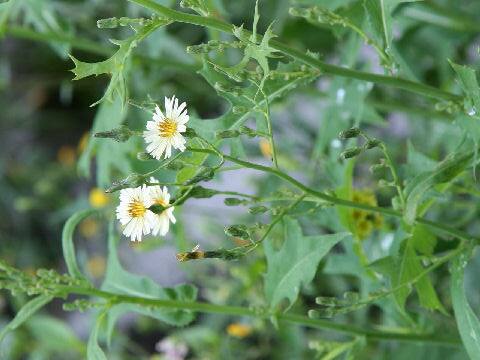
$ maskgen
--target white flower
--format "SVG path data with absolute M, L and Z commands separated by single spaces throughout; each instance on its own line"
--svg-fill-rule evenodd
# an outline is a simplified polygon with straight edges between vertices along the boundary
M 181 134 L 187 130 L 185 125 L 189 119 L 185 101 L 179 107 L 178 100 L 174 95 L 171 99 L 165 97 L 165 116 L 157 105 L 151 121 L 148 121 L 146 126 L 147 130 L 142 134 L 148 146 L 145 150 L 157 159 L 160 159 L 165 152 L 165 158 L 170 158 L 172 151 L 172 147 L 184 152 L 186 141 Z
M 123 235 L 131 238 L 131 241 L 142 241 L 142 234 L 145 235 L 149 234 L 153 226 L 155 220 L 154 216 L 155 214 L 148 209 L 153 203 L 153 202 L 149 195 L 149 190 L 144 186 L 134 188 L 122 189 L 120 193 L 120 203 L 116 210 L 117 218 L 124 227 Z
M 149 189 L 150 193 L 149 194 L 151 200 L 153 204 L 160 205 L 164 207 L 168 207 L 162 212 L 158 214 L 154 214 L 155 219 L 152 225 L 152 234 L 156 236 L 157 235 L 165 236 L 169 230 L 169 225 L 170 221 L 175 224 L 176 220 L 173 214 L 174 207 L 169 207 L 170 196 L 170 195 L 166 186 L 164 186 L 162 190 L 161 186 L 150 186 Z M 158 182 L 155 178 L 151 178 L 150 182 L 154 183 Z

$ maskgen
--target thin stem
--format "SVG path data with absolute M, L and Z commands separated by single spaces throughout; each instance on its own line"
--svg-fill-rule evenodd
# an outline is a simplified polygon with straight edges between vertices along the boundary
M 277 40 L 272 40 L 268 43 L 271 47 L 303 63 L 311 66 L 327 74 L 353 78 L 367 81 L 382 85 L 386 85 L 413 92 L 425 96 L 445 100 L 461 102 L 464 97 L 450 93 L 428 85 L 400 78 L 364 72 L 325 63 L 303 52 L 293 48 Z M 177 11 L 161 5 L 151 0 L 129 0 L 171 20 L 216 29 L 223 32 L 231 34 L 234 28 L 233 25 L 217 19 L 199 16 Z M 244 31 L 247 37 L 250 33 L 246 29 Z
M 338 206 L 350 207 L 372 212 L 380 213 L 388 216 L 403 217 L 402 213 L 392 209 L 374 206 L 335 197 L 313 189 L 303 184 L 282 171 L 269 167 L 234 158 L 228 155 L 224 154 L 224 158 L 229 161 L 236 163 L 245 167 L 255 169 L 264 172 L 270 173 L 278 177 L 283 179 L 304 192 L 322 200 L 329 202 Z M 480 239 L 474 237 L 469 234 L 446 225 L 419 217 L 415 219 L 417 222 L 442 231 L 461 239 L 469 241 L 473 240 L 480 243 Z M 212 154 L 214 152 L 208 149 L 204 149 L 188 148 L 188 151 L 208 153 Z
M 294 208 L 305 198 L 306 194 L 303 194 L 300 196 L 293 202 L 288 206 L 283 209 L 282 210 L 269 225 L 265 232 L 259 240 L 255 242 L 254 247 L 255 248 L 256 247 L 266 239 L 269 234 L 273 229 L 278 222 L 282 220 L 285 215 L 291 210 Z
M 175 300 L 165 300 L 117 294 L 89 287 L 59 286 L 59 295 L 64 296 L 71 294 L 85 295 L 99 297 L 107 300 L 111 304 L 129 303 L 152 307 L 181 310 L 196 311 L 206 313 L 222 314 L 232 316 L 244 316 L 257 318 L 268 319 L 274 316 L 278 320 L 292 323 L 298 325 L 315 328 L 330 330 L 354 336 L 365 336 L 368 340 L 377 341 L 386 341 L 391 340 L 405 342 L 426 342 L 440 344 L 447 346 L 460 346 L 461 342 L 458 338 L 436 336 L 435 334 L 395 332 L 365 329 L 365 327 L 359 327 L 349 324 L 345 324 L 319 319 L 312 319 L 302 315 L 290 314 L 277 314 L 267 310 L 248 307 L 222 305 L 218 305 L 204 302 L 190 302 Z
M 266 109 L 264 113 L 265 118 L 267 123 L 268 135 L 269 140 L 272 154 L 272 159 L 275 167 L 278 169 L 278 164 L 276 150 L 273 133 L 271 120 L 270 115 L 270 108 L 269 104 L 268 97 L 265 93 L 262 87 L 259 87 L 260 90 L 265 100 L 265 107 Z
M 394 164 L 384 143 L 383 142 L 380 146 L 385 157 L 385 159 L 392 175 L 393 179 L 402 207 L 403 209 L 405 206 L 405 199 L 402 188 L 402 185 Z
M 109 45 L 101 45 L 96 42 L 90 40 L 67 35 L 63 33 L 43 32 L 38 32 L 25 27 L 17 26 L 8 26 L 6 29 L 6 34 L 17 38 L 42 42 L 54 42 L 67 44 L 76 49 L 89 52 L 95 54 L 105 56 L 111 56 L 115 50 L 114 48 Z M 141 61 L 147 64 L 155 64 L 164 67 L 176 68 L 180 70 L 192 71 L 196 71 L 200 68 L 200 64 L 193 64 L 183 63 L 165 58 L 154 58 L 141 55 L 133 54 L 133 59 Z

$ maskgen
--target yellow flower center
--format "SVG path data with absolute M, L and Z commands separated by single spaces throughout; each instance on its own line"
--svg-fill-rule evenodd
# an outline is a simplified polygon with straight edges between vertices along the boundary
M 134 218 L 138 217 L 142 217 L 145 213 L 147 209 L 145 207 L 141 201 L 137 200 L 133 200 L 129 205 L 128 210 L 129 215 Z
M 170 138 L 171 137 L 176 133 L 177 129 L 177 123 L 174 121 L 168 118 L 167 117 L 164 121 L 159 123 L 158 128 L 161 136 L 164 137 Z

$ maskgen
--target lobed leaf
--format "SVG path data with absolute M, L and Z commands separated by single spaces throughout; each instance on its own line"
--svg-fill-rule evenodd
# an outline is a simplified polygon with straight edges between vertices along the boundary
M 351 234 L 349 233 L 340 233 L 327 235 L 307 236 L 303 236 L 301 228 L 297 220 L 285 217 L 285 233 L 284 242 L 279 251 L 275 251 L 270 239 L 264 244 L 267 261 L 267 272 L 265 276 L 265 294 L 271 308 L 275 307 L 286 297 L 289 301 L 289 305 L 292 306 L 297 298 L 300 290 L 300 286 L 305 285 L 311 282 L 317 270 L 318 265 L 320 261 L 330 250 L 335 245 Z
M 194 301 L 197 296 L 197 290 L 194 286 L 186 284 L 176 286 L 172 288 L 163 288 L 149 278 L 133 274 L 126 271 L 122 266 L 118 258 L 117 250 L 118 236 L 116 236 L 113 221 L 109 226 L 108 249 L 108 255 L 106 275 L 103 283 L 100 289 L 118 294 L 136 296 L 141 296 L 145 298 L 170 300 L 189 301 Z M 183 326 L 189 323 L 194 319 L 194 315 L 191 311 L 171 309 L 166 309 L 147 307 L 137 304 L 118 304 L 113 306 L 108 313 L 107 326 L 107 338 L 110 339 L 116 320 L 125 313 L 129 312 L 133 312 L 152 317 L 172 325 Z

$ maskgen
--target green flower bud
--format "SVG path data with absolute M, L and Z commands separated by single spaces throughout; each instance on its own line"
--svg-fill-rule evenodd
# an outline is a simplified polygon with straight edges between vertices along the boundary
M 194 129 L 188 127 L 184 133 L 183 134 L 185 137 L 190 138 L 195 138 L 197 135 Z
M 239 128 L 239 132 L 244 135 L 246 135 L 250 137 L 254 137 L 258 135 L 257 134 L 256 131 L 246 126 L 242 126 Z
M 160 204 L 155 204 L 151 206 L 148 209 L 156 214 L 161 214 L 167 207 L 164 206 Z
M 110 18 L 101 19 L 97 20 L 97 27 L 101 29 L 104 28 L 113 29 L 111 28 L 116 28 L 118 25 L 118 19 L 114 17 Z
M 368 140 L 365 144 L 365 148 L 367 149 L 371 149 L 380 146 L 382 142 L 380 140 L 376 139 L 370 139 L 372 140 Z
M 141 152 L 137 153 L 137 159 L 141 161 L 144 161 L 155 160 L 149 153 L 145 152 Z
M 234 138 L 238 137 L 240 134 L 241 133 L 237 130 L 223 130 L 225 131 L 220 131 L 216 132 L 215 136 L 219 139 Z
M 106 192 L 109 193 L 115 192 L 125 188 L 135 188 L 144 184 L 145 183 L 145 179 L 143 175 L 135 173 L 133 173 L 129 175 L 124 179 L 113 183 L 112 186 L 107 189 Z
M 240 205 L 245 202 L 244 201 L 240 199 L 236 198 L 233 198 L 229 197 L 224 199 L 224 204 L 227 206 L 236 206 Z
M 184 185 L 192 185 L 202 181 L 208 181 L 214 178 L 215 172 L 212 168 L 208 167 L 202 167 L 198 173 L 198 174 L 193 177 L 190 179 L 184 182 Z
M 236 237 L 246 240 L 250 238 L 250 234 L 249 234 L 247 226 L 243 224 L 238 224 L 240 225 L 235 225 L 227 226 L 224 228 L 225 234 L 229 236 Z
M 128 140 L 133 134 L 134 136 L 134 132 L 130 130 L 127 126 L 123 125 L 119 127 L 108 131 L 100 132 L 94 134 L 94 137 L 101 138 L 110 138 L 118 142 L 124 142 Z
M 172 161 L 165 166 L 165 168 L 169 170 L 177 171 L 182 169 L 187 165 L 181 160 L 177 160 L 179 159 Z
M 354 147 L 356 148 L 351 148 L 347 149 L 340 154 L 340 157 L 344 159 L 347 159 L 352 158 L 358 155 L 362 152 L 362 148 L 358 147 Z
M 248 210 L 250 214 L 257 214 L 264 213 L 269 210 L 268 209 L 266 206 L 254 206 L 256 207 L 252 207 Z
M 341 139 L 356 138 L 361 132 L 359 128 L 354 127 L 343 131 L 339 133 L 338 137 Z

